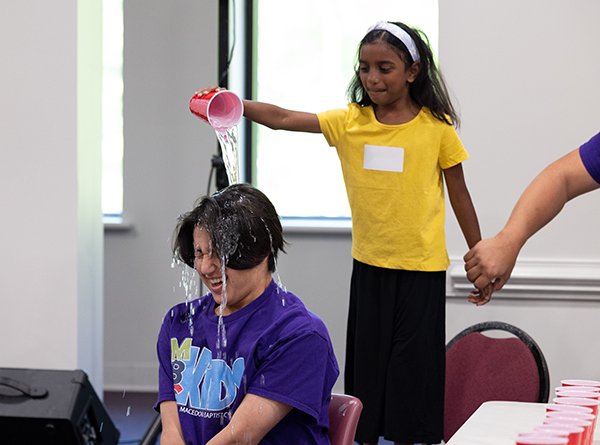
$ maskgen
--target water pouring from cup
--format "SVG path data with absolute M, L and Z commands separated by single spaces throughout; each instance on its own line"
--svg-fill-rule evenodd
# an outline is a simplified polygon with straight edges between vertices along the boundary
M 239 158 L 237 126 L 241 119 L 244 109 L 242 100 L 234 93 L 226 89 L 218 87 L 209 87 L 196 92 L 192 97 L 189 104 L 190 111 L 195 115 L 211 125 L 215 131 L 221 147 L 222 155 L 230 185 L 239 182 Z

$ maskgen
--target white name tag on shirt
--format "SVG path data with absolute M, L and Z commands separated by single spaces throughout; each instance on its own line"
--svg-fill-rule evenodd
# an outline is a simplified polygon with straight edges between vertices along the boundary
M 399 147 L 377 146 L 364 144 L 364 161 L 363 168 L 369 170 L 375 170 L 395 172 L 403 172 L 404 156 L 404 148 Z

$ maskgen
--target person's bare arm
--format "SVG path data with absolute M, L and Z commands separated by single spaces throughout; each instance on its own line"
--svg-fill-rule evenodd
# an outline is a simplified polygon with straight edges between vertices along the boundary
M 283 130 L 316 133 L 321 133 L 319 122 L 316 114 L 285 109 L 268 103 L 244 100 L 244 115 L 247 119 L 266 126 L 275 130 Z
M 234 413 L 228 425 L 210 440 L 206 445 L 223 445 L 234 444 L 253 445 L 258 444 L 269 431 L 290 412 L 292 408 L 286 404 L 252 394 L 246 394 L 240 405 Z
M 448 193 L 449 200 L 466 242 L 470 249 L 481 239 L 480 227 L 474 206 L 464 178 L 462 165 L 460 163 L 443 171 Z
M 478 289 L 492 282 L 494 291 L 502 288 L 511 275 L 519 252 L 528 239 L 553 219 L 562 209 L 568 201 L 580 195 L 600 187 L 598 183 L 590 176 L 581 160 L 578 148 L 546 167 L 527 187 L 516 204 L 504 228 L 494 237 L 480 242 L 464 256 L 467 277 Z
M 444 170 L 444 176 L 448 192 L 448 197 L 468 247 L 471 248 L 477 244 L 481 239 L 480 227 L 474 206 L 464 178 L 462 164 L 458 164 L 450 168 Z M 468 296 L 468 300 L 472 303 L 478 305 L 486 304 L 491 299 L 492 293 L 492 286 L 487 286 L 481 289 L 476 289 Z
M 165 401 L 160 404 L 161 427 L 162 427 L 161 437 L 160 441 L 161 445 L 185 445 L 181 428 L 178 416 L 177 405 L 175 401 Z

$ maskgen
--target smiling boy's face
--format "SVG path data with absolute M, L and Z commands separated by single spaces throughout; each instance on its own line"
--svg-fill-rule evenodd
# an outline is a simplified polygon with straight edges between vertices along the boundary
M 256 299 L 261 295 L 269 284 L 272 276 L 268 269 L 266 256 L 257 266 L 247 269 L 240 270 L 225 268 L 224 277 L 221 265 L 221 260 L 213 250 L 210 235 L 204 228 L 196 226 L 193 233 L 194 259 L 194 267 L 203 282 L 211 293 L 217 305 L 221 305 L 225 294 L 226 304 L 222 315 L 227 315 L 240 309 Z

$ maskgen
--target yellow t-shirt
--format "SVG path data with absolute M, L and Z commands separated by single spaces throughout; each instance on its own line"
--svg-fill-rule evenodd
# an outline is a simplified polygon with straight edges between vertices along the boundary
M 446 270 L 449 264 L 445 240 L 444 188 L 442 171 L 466 160 L 469 156 L 453 126 L 436 119 L 425 106 L 411 122 L 399 125 L 386 125 L 377 121 L 372 106 L 362 107 L 356 104 L 350 104 L 347 109 L 332 110 L 317 114 L 321 130 L 330 146 L 336 147 L 341 164 L 352 216 L 352 257 L 364 263 L 385 268 L 422 271 L 437 271 Z

